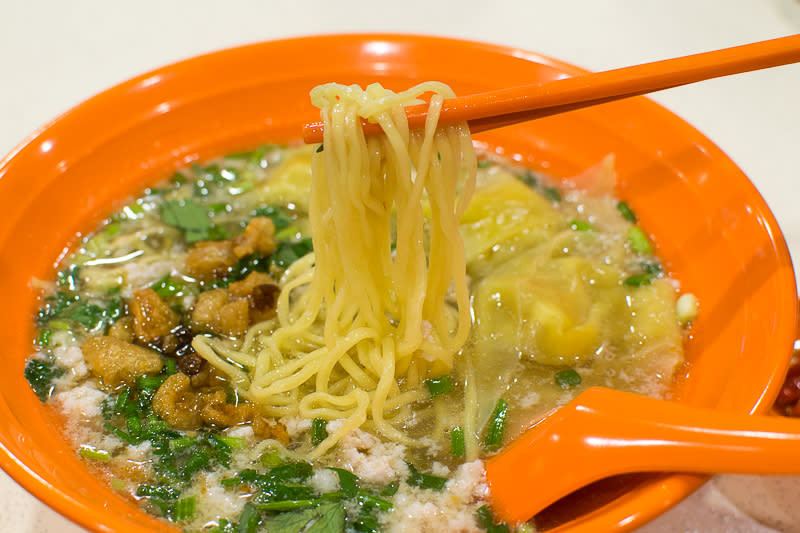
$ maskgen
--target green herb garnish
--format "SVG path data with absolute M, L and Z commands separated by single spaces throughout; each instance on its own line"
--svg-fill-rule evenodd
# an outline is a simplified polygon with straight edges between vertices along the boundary
M 311 435 L 311 441 L 313 446 L 317 446 L 322 442 L 328 437 L 327 426 L 327 420 L 320 418 L 316 418 L 312 420 Z
M 503 523 L 499 524 L 495 524 L 494 518 L 488 506 L 484 505 L 476 509 L 476 516 L 478 524 L 482 527 L 489 533 L 508 533 L 509 529 L 507 525 Z
M 587 232 L 593 230 L 593 226 L 589 222 L 576 219 L 572 219 L 574 220 L 570 220 L 569 225 L 572 230 L 577 231 Z
M 582 379 L 579 373 L 573 369 L 567 369 L 569 370 L 560 371 L 556 373 L 554 378 L 557 385 L 563 389 L 567 389 L 575 387 L 581 384 Z
M 465 442 L 463 428 L 456 426 L 450 430 L 451 451 L 452 457 L 465 457 Z
M 79 450 L 79 454 L 83 457 L 91 460 L 104 461 L 108 461 L 111 457 L 109 452 L 104 450 L 98 449 L 93 446 L 87 445 L 82 445 Z
M 642 229 L 637 226 L 634 226 L 629 229 L 628 236 L 631 247 L 635 252 L 642 254 L 650 254 L 652 251 L 652 247 L 648 238 Z
M 453 390 L 453 384 L 450 376 L 441 376 L 441 377 L 425 380 L 425 384 L 432 398 L 445 394 Z
M 264 522 L 266 531 L 278 533 L 340 533 L 344 531 L 346 514 L 343 504 L 336 502 L 319 504 L 315 508 L 287 513 L 283 513 L 267 518 Z
M 635 274 L 628 277 L 622 282 L 626 286 L 634 287 L 638 287 L 650 284 L 653 278 L 653 275 L 649 273 L 638 273 L 640 274 Z
M 278 206 L 269 205 L 257 208 L 253 213 L 253 216 L 270 218 L 272 221 L 276 230 L 280 230 L 289 227 L 293 221 L 293 220 L 282 207 Z
M 498 448 L 502 443 L 508 408 L 507 402 L 501 398 L 497 402 L 495 408 L 489 421 L 485 441 L 485 445 L 489 450 Z
M 38 359 L 30 359 L 26 365 L 24 373 L 26 379 L 35 393 L 42 402 L 46 402 L 50 397 L 54 389 L 53 380 L 63 375 L 64 370 L 56 366 L 54 362 L 48 360 Z
M 407 464 L 410 474 L 407 480 L 407 483 L 412 486 L 435 490 L 442 490 L 445 486 L 448 480 L 445 478 L 428 474 L 420 473 L 412 464 L 408 463 Z
M 46 347 L 50 345 L 52 333 L 52 330 L 48 328 L 43 328 L 39 333 L 37 339 L 37 343 L 39 346 Z
M 237 533 L 256 533 L 260 521 L 260 517 L 258 511 L 254 505 L 250 503 L 245 503 L 239 522 Z
M 617 203 L 617 208 L 623 218 L 624 219 L 632 223 L 637 223 L 637 218 L 634 212 L 626 202 L 621 201 Z
M 331 467 L 333 468 L 329 469 L 337 473 L 339 480 L 340 488 L 343 494 L 347 497 L 354 497 L 358 492 L 358 477 L 350 471 L 344 469 Z
M 279 267 L 286 268 L 300 258 L 313 251 L 313 244 L 311 238 L 305 238 L 297 242 L 280 242 L 272 257 L 272 262 Z
M 541 189 L 543 195 L 548 199 L 554 202 L 559 202 L 563 199 L 558 189 L 555 187 L 544 186 Z
M 220 228 L 215 227 L 211 222 L 206 208 L 191 200 L 168 200 L 159 205 L 159 209 L 162 221 L 166 224 L 179 228 L 183 231 L 187 243 L 209 240 L 220 240 L 226 237 Z
M 166 299 L 175 296 L 182 292 L 184 288 L 184 284 L 182 280 L 174 278 L 169 275 L 167 275 L 149 287 L 156 292 L 161 298 Z

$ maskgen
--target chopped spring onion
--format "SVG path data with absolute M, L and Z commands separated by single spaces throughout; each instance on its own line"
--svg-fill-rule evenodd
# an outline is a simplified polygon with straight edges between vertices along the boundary
M 311 441 L 313 446 L 317 446 L 322 442 L 328 437 L 327 426 L 327 420 L 320 418 L 316 418 L 312 420 L 311 437 Z
M 626 202 L 621 201 L 617 203 L 617 208 L 623 218 L 624 219 L 632 223 L 637 223 L 637 218 L 634 212 Z
M 698 316 L 698 301 L 695 295 L 691 293 L 685 293 L 679 297 L 676 303 L 676 312 L 678 320 L 683 324 L 687 324 L 693 321 Z
M 555 373 L 555 383 L 563 389 L 568 389 L 580 385 L 582 381 L 580 374 L 573 368 Z
M 141 376 L 137 378 L 136 384 L 140 390 L 157 390 L 166 379 L 166 376 Z
M 545 197 L 550 200 L 554 202 L 559 202 L 563 199 L 559 191 L 556 187 L 550 187 L 546 186 L 542 188 L 542 192 Z
M 358 501 L 361 507 L 374 508 L 378 510 L 386 512 L 393 508 L 393 504 L 388 501 L 371 494 L 367 491 L 362 490 L 358 492 Z
M 214 438 L 219 441 L 220 441 L 231 448 L 236 449 L 244 448 L 246 445 L 246 441 L 242 438 L 225 435 L 219 434 L 214 436 Z
M 593 227 L 589 222 L 576 219 L 572 219 L 569 223 L 570 228 L 575 231 L 579 231 L 586 232 L 593 230 Z
M 412 486 L 436 490 L 442 490 L 445 486 L 448 480 L 445 478 L 428 474 L 421 473 L 411 464 L 407 462 L 410 474 L 407 480 L 407 483 Z
M 174 278 L 169 275 L 167 275 L 153 284 L 149 287 L 156 292 L 161 298 L 168 298 L 179 294 L 184 288 L 184 284 L 181 280 Z
M 641 254 L 647 254 L 652 253 L 652 247 L 648 238 L 641 228 L 634 226 L 630 228 L 628 235 L 629 241 L 633 250 Z
M 453 391 L 453 384 L 451 378 L 448 376 L 441 376 L 441 377 L 425 380 L 426 387 L 428 388 L 431 398 Z
M 52 333 L 52 330 L 48 328 L 43 328 L 40 332 L 36 343 L 43 347 L 46 347 L 50 345 Z
M 465 457 L 465 442 L 463 428 L 456 426 L 450 430 L 451 450 L 452 456 L 457 457 Z
M 96 448 L 93 446 L 84 444 L 80 447 L 79 454 L 83 457 L 87 459 L 95 460 L 100 461 L 107 461 L 111 459 L 110 452 Z
M 485 441 L 485 446 L 490 449 L 497 449 L 502 443 L 506 419 L 508 410 L 508 405 L 506 401 L 501 398 L 498 400 L 488 425 Z
M 264 466 L 268 468 L 273 468 L 278 466 L 284 463 L 284 461 L 280 454 L 276 452 L 269 451 L 262 454 L 259 459 L 260 463 Z
M 505 524 L 495 524 L 494 518 L 490 510 L 487 505 L 483 505 L 476 510 L 476 516 L 478 524 L 482 527 L 489 533 L 508 533 L 510 528 Z
M 640 273 L 629 276 L 622 282 L 626 286 L 635 287 L 639 287 L 645 285 L 649 285 L 653 279 L 653 275 L 649 273 Z
M 173 519 L 176 521 L 182 521 L 190 519 L 193 517 L 196 509 L 196 499 L 193 495 L 192 497 L 183 498 L 176 503 L 173 509 Z

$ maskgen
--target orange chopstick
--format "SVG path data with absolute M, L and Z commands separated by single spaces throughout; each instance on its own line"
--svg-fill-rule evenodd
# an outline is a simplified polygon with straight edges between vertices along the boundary
M 719 77 L 788 64 L 800 61 L 800 34 L 718 50 L 552 81 L 547 83 L 526 85 L 449 99 L 444 102 L 439 123 L 446 124 L 467 121 L 473 133 L 501 127 L 550 115 Z M 410 129 L 423 128 L 427 113 L 427 104 L 406 107 Z M 303 140 L 309 144 L 322 142 L 323 123 L 316 122 L 304 125 Z M 377 125 L 363 122 L 366 135 L 378 134 L 380 129 Z

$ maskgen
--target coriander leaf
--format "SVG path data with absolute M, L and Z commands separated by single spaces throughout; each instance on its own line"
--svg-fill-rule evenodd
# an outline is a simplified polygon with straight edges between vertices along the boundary
M 296 462 L 292 463 L 289 463 L 270 469 L 268 476 L 274 480 L 281 481 L 286 481 L 294 479 L 304 480 L 310 478 L 313 472 L 313 468 L 309 463 L 303 462 Z
M 363 489 L 358 491 L 358 501 L 362 508 L 363 509 L 375 509 L 386 512 L 393 508 L 393 504 L 389 501 L 378 497 L 368 490 Z
M 162 221 L 166 224 L 186 230 L 201 230 L 209 228 L 211 225 L 206 209 L 195 202 L 191 200 L 180 201 L 174 200 L 169 200 L 161 204 L 159 208 Z
M 57 285 L 62 288 L 72 291 L 74 291 L 78 289 L 80 282 L 80 265 L 74 265 L 70 267 L 60 271 L 57 274 Z
M 354 497 L 358 491 L 358 477 L 354 474 L 347 470 L 339 468 L 331 467 L 329 469 L 337 473 L 341 490 L 346 497 Z
M 254 216 L 259 217 L 266 217 L 271 219 L 274 225 L 276 230 L 280 230 L 286 228 L 292 223 L 292 219 L 285 211 L 282 207 L 278 206 L 269 205 L 257 208 L 253 213 Z
M 299 533 L 303 532 L 310 521 L 318 517 L 318 509 L 313 508 L 295 511 L 280 513 L 265 520 L 264 525 L 266 531 L 278 533 Z
M 56 366 L 53 362 L 40 359 L 30 359 L 26 365 L 24 373 L 26 379 L 35 393 L 42 402 L 46 402 L 50 397 L 54 388 L 52 381 L 63 374 L 63 369 Z
M 340 533 L 344 531 L 345 523 L 345 511 L 342 503 L 332 503 L 330 504 L 322 505 L 317 509 L 318 515 L 317 520 L 310 525 L 305 531 L 305 533 Z
M 245 503 L 239 522 L 237 533 L 256 533 L 260 521 L 260 517 L 257 509 L 250 503 Z
M 272 256 L 272 262 L 282 268 L 286 268 L 294 262 L 314 250 L 311 238 L 305 238 L 297 242 L 280 242 L 276 250 Z
M 70 311 L 65 317 L 81 324 L 90 330 L 96 328 L 103 320 L 105 316 L 105 311 L 98 305 L 81 302 L 73 308 Z

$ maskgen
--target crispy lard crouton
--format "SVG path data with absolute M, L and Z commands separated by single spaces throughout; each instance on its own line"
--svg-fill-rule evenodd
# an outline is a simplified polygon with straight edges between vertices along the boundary
M 199 280 L 208 281 L 224 276 L 237 263 L 237 258 L 233 250 L 234 246 L 232 241 L 207 241 L 197 243 L 189 252 L 185 260 L 185 267 L 186 273 Z
M 192 329 L 197 332 L 207 332 L 220 335 L 236 336 L 244 333 L 249 325 L 249 304 L 247 299 L 242 299 L 230 301 L 229 293 L 224 289 L 215 289 L 201 293 L 198 297 L 191 315 Z
M 245 402 L 234 404 L 227 403 L 225 392 L 221 390 L 211 391 L 195 391 L 188 376 L 180 372 L 171 376 L 160 386 L 153 399 L 153 411 L 175 428 L 185 430 L 198 429 L 204 425 L 221 428 L 251 423 L 256 435 L 261 438 L 274 438 L 288 445 L 288 434 L 284 426 L 278 423 L 269 421 L 259 413 L 253 403 Z
M 135 292 L 129 306 L 134 319 L 134 330 L 138 338 L 146 342 L 152 342 L 160 337 L 168 335 L 179 323 L 179 319 L 177 315 L 160 297 L 153 289 L 147 288 Z
M 160 372 L 164 364 L 159 354 L 155 352 L 110 336 L 95 336 L 86 340 L 81 347 L 87 364 L 92 372 L 101 379 L 106 386 L 115 387 L 123 383 L 130 385 L 134 383 L 137 377 Z
M 276 246 L 274 235 L 275 228 L 272 220 L 266 217 L 254 217 L 248 224 L 244 232 L 233 239 L 233 251 L 236 257 L 240 258 L 257 252 L 263 255 L 271 254 L 275 250 Z
M 189 377 L 179 372 L 168 377 L 161 385 L 154 396 L 152 402 L 153 411 L 174 428 L 184 430 L 198 429 L 202 424 L 202 419 L 198 407 L 198 394 L 193 391 Z

